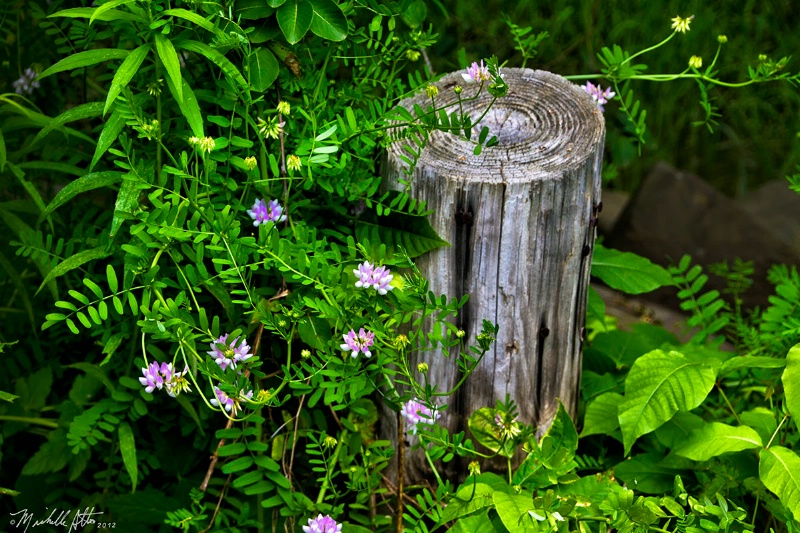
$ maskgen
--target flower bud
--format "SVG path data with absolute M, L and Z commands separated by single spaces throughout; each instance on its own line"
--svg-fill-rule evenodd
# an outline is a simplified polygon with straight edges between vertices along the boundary
M 428 364 L 424 362 L 422 362 L 417 365 L 417 371 L 420 373 L 424 374 L 428 372 L 429 368 Z
M 426 95 L 430 98 L 434 98 L 438 95 L 439 91 L 438 87 L 437 87 L 433 85 L 428 85 L 425 89 Z
M 468 471 L 470 475 L 474 475 L 475 476 L 480 475 L 481 471 L 480 469 L 480 465 L 478 461 L 473 461 L 469 463 L 468 467 Z
M 692 55 L 694 56 L 691 56 L 688 63 L 690 68 L 698 69 L 702 67 L 702 58 L 696 55 Z
M 311 354 L 310 350 L 306 349 L 305 349 L 301 351 L 301 357 L 305 359 L 309 358 L 311 355 Z
M 459 85 L 456 85 L 453 89 L 453 90 L 456 95 L 460 95 L 463 91 L 463 87 Z
M 721 35 L 723 34 L 717 36 L 718 43 L 723 44 L 727 43 L 728 39 L 726 35 Z
M 461 329 L 458 329 L 456 333 L 456 337 L 460 339 L 464 337 L 465 335 L 465 331 Z
M 245 167 L 249 170 L 251 170 L 255 169 L 257 165 L 257 161 L 255 157 L 254 156 L 250 156 L 244 159 L 244 163 Z

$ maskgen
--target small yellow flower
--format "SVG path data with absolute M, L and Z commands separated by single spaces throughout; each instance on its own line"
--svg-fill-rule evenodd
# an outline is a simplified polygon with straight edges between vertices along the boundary
M 310 350 L 306 349 L 305 349 L 301 351 L 301 357 L 305 359 L 309 358 L 311 355 L 311 354 Z
M 422 362 L 417 365 L 417 368 L 418 372 L 424 374 L 428 372 L 429 368 L 428 364 L 424 362 Z
M 464 337 L 465 335 L 465 331 L 460 329 L 456 332 L 456 337 L 460 339 Z
M 302 164 L 301 158 L 296 155 L 292 154 L 287 158 L 286 166 L 290 170 L 297 171 L 301 168 Z
M 322 443 L 322 447 L 325 448 L 331 448 L 337 445 L 337 439 L 331 436 L 327 436 L 323 439 Z
M 245 167 L 249 170 L 254 170 L 257 166 L 257 161 L 255 157 L 254 156 L 250 156 L 244 159 L 244 163 Z
M 726 35 L 721 35 L 723 34 L 717 36 L 718 43 L 723 44 L 727 43 L 728 39 Z
M 148 93 L 152 96 L 158 96 L 162 93 L 163 79 L 158 79 L 153 82 L 147 84 L 147 89 Z
M 289 102 L 284 100 L 283 100 L 279 102 L 277 106 L 277 110 L 280 114 L 289 116 L 291 111 L 291 106 Z
M 272 391 L 264 389 L 263 389 L 258 392 L 257 396 L 257 400 L 259 403 L 263 403 L 269 401 L 272 397 Z
M 191 136 L 188 141 L 190 145 L 194 147 L 198 145 L 200 143 L 200 139 L 199 138 L 195 136 Z
M 474 476 L 480 475 L 481 471 L 480 469 L 480 465 L 478 461 L 473 461 L 469 463 L 468 467 L 468 471 L 470 475 L 476 475 Z
M 421 55 L 420 51 L 408 49 L 405 54 L 407 59 L 413 62 L 418 60 Z
M 433 85 L 428 85 L 425 89 L 426 95 L 430 98 L 434 98 L 438 95 L 439 91 L 438 87 L 437 87 Z
M 401 349 L 405 348 L 409 343 L 410 345 L 410 341 L 407 336 L 403 334 L 399 334 L 394 340 L 394 344 L 397 348 Z
M 672 28 L 675 32 L 686 33 L 690 29 L 689 27 L 690 23 L 694 17 L 693 15 L 686 18 L 684 18 L 677 16 L 672 19 Z
M 462 93 L 463 89 L 463 87 L 459 85 L 456 85 L 453 89 L 453 90 L 456 95 L 460 95 Z
M 698 56 L 694 55 L 692 56 L 691 56 L 688 63 L 690 68 L 697 69 L 698 69 L 702 67 L 702 58 Z

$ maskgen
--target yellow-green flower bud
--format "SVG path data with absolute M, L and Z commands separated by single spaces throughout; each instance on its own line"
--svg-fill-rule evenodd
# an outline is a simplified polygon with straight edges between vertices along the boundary
M 249 170 L 254 170 L 257 166 L 257 161 L 255 157 L 254 156 L 250 156 L 244 159 L 244 163 L 245 167 Z
M 305 359 L 309 358 L 311 355 L 311 354 L 310 350 L 306 349 L 305 349 L 301 351 L 301 357 Z
M 460 339 L 464 337 L 465 335 L 465 331 L 461 329 L 458 329 L 456 333 L 456 337 Z
M 257 402 L 261 403 L 269 401 L 272 397 L 272 391 L 264 389 L 263 389 L 258 392 L 257 397 Z
M 429 98 L 434 98 L 438 95 L 439 91 L 438 87 L 437 87 L 433 85 L 428 85 L 425 90 L 426 93 Z
M 407 59 L 413 62 L 417 61 L 420 57 L 421 55 L 420 51 L 408 49 L 405 54 Z
M 337 439 L 331 436 L 327 436 L 323 439 L 322 443 L 322 447 L 325 448 L 333 448 L 337 443 Z
M 429 368 L 428 364 L 424 362 L 422 362 L 417 365 L 417 368 L 418 372 L 424 374 L 428 372 Z
M 481 471 L 479 462 L 477 461 L 473 461 L 469 463 L 468 467 L 468 471 L 470 475 L 474 475 L 475 476 L 480 475 Z
M 723 44 L 727 43 L 728 39 L 726 35 L 721 35 L 723 34 L 717 36 L 718 43 Z
M 291 106 L 289 102 L 284 100 L 283 100 L 278 103 L 277 107 L 277 111 L 283 115 L 290 115 L 291 110 Z
M 690 57 L 689 62 L 689 67 L 696 69 L 698 69 L 702 67 L 702 58 L 698 56 L 694 55 Z
M 301 158 L 296 155 L 292 154 L 288 156 L 286 165 L 289 170 L 297 171 L 301 168 L 302 164 Z
M 453 89 L 453 90 L 456 95 L 460 95 L 463 91 L 463 87 L 459 85 L 456 85 Z

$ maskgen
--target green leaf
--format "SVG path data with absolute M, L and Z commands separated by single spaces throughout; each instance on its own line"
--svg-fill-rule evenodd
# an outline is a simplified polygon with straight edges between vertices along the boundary
M 678 411 L 689 411 L 699 406 L 713 387 L 716 377 L 715 368 L 702 362 L 689 360 L 681 353 L 675 351 L 665 352 L 661 350 L 655 350 L 637 359 L 625 380 L 625 400 L 619 407 L 618 417 L 623 436 L 623 440 L 626 456 L 630 451 L 632 445 L 639 437 L 656 429 L 671 418 Z
M 38 76 L 36 80 L 40 80 L 52 74 L 73 69 L 92 65 L 106 61 L 125 58 L 130 52 L 129 50 L 117 49 L 96 49 L 76 53 L 61 60 L 47 69 Z
M 733 357 L 724 362 L 721 366 L 719 372 L 720 376 L 725 375 L 733 371 L 744 368 L 752 368 L 767 369 L 782 368 L 786 365 L 786 361 L 772 357 L 762 356 L 746 356 L 742 355 Z
M 533 532 L 537 530 L 532 523 L 532 519 L 526 511 L 534 509 L 532 499 L 530 496 L 519 494 L 508 494 L 501 492 L 494 492 L 493 499 L 498 514 L 503 524 L 508 531 L 517 532 Z
M 266 0 L 266 3 L 272 8 L 277 8 L 283 5 L 286 1 L 287 0 Z
M 307 0 L 288 0 L 278 8 L 276 15 L 279 26 L 289 44 L 293 45 L 300 41 L 309 29 L 312 22 L 314 11 L 311 3 Z
M 786 398 L 786 406 L 796 421 L 800 420 L 800 343 L 790 349 L 786 357 L 786 367 L 782 375 L 782 381 Z
M 93 157 L 89 167 L 90 172 L 100 159 L 116 140 L 124 128 L 126 123 L 126 119 L 123 114 L 121 109 L 115 109 L 104 126 L 99 136 Z
M 56 17 L 79 18 L 85 18 L 94 20 L 107 21 L 119 20 L 132 21 L 141 21 L 140 17 L 128 12 L 121 11 L 113 9 L 101 11 L 98 15 L 98 8 L 89 8 L 71 8 L 62 10 L 48 16 L 48 18 Z
M 176 100 L 183 115 L 186 119 L 188 123 L 193 135 L 199 138 L 205 137 L 204 132 L 202 114 L 195 95 L 185 79 L 182 78 L 182 91 L 183 101 Z M 176 92 L 173 84 L 170 78 L 167 78 L 167 84 L 171 93 L 175 96 Z
M 2 133 L 2 129 L 0 129 L 0 172 L 1 174 L 4 170 L 7 159 L 7 155 L 6 148 L 3 135 Z
M 468 427 L 473 436 L 478 443 L 492 451 L 504 457 L 512 457 L 515 451 L 513 439 L 503 439 L 498 427 L 495 423 L 496 410 L 488 407 L 484 407 L 475 411 L 468 420 Z
M 235 65 L 222 54 L 209 46 L 201 42 L 190 40 L 180 42 L 179 47 L 186 50 L 200 54 L 215 63 L 244 93 L 250 88 L 247 82 Z
M 105 115 L 112 104 L 120 93 L 128 84 L 134 75 L 138 72 L 139 68 L 150 50 L 150 44 L 144 44 L 130 52 L 116 72 L 111 84 L 102 113 Z
M 183 86 L 179 59 L 176 51 L 171 41 L 163 33 L 154 33 L 156 50 L 167 72 L 168 77 L 172 82 L 173 86 L 176 91 L 173 95 L 178 103 L 183 103 L 183 95 L 182 90 Z
M 99 18 L 102 14 L 115 8 L 119 6 L 131 3 L 137 0 L 110 0 L 97 8 L 91 16 L 89 22 L 90 25 L 95 20 Z
M 119 424 L 118 430 L 120 449 L 124 465 L 131 479 L 132 485 L 131 493 L 135 492 L 137 483 L 138 473 L 137 456 L 134 437 L 131 427 L 125 420 Z
M 745 426 L 736 427 L 716 422 L 706 424 L 691 433 L 688 439 L 679 444 L 672 451 L 677 454 L 695 461 L 705 461 L 709 459 L 726 453 L 761 447 L 763 442 L 757 432 L 752 428 Z
M 778 446 L 774 446 L 760 451 L 759 477 L 768 489 L 778 496 L 781 502 L 792 514 L 795 519 L 800 521 L 800 458 L 792 451 L 786 448 Z
M 767 442 L 771 437 L 777 428 L 776 414 L 770 409 L 763 407 L 757 407 L 739 414 L 739 419 L 741 423 L 755 429 L 759 434 L 763 442 Z
M 48 441 L 42 444 L 36 452 L 28 460 L 25 464 L 22 470 L 22 475 L 36 475 L 57 472 L 63 469 L 68 464 L 72 454 L 66 440 L 66 431 L 59 429 L 52 432 L 48 435 Z
M 245 20 L 254 20 L 263 19 L 271 16 L 274 12 L 274 8 L 270 7 L 264 0 L 238 0 L 236 3 L 236 15 Z
M 377 218 L 368 216 L 356 223 L 356 239 L 360 241 L 369 240 L 374 254 L 381 244 L 385 244 L 387 256 L 390 256 L 398 251 L 400 247 L 404 248 L 410 257 L 415 258 L 431 250 L 444 246 L 451 246 L 448 242 L 438 236 L 426 217 L 406 215 L 394 211 L 390 216 Z
M 578 446 L 578 435 L 574 423 L 561 402 L 559 401 L 557 412 L 552 422 L 540 442 L 541 456 L 541 460 L 546 467 L 553 469 L 557 469 L 573 459 Z
M 124 179 L 117 196 L 114 209 L 114 214 L 109 234 L 110 238 L 114 236 L 124 222 L 124 218 L 117 213 L 131 213 L 138 204 L 139 190 L 136 186 L 137 182 L 132 176 L 130 178 Z M 133 293 L 128 293 L 129 297 Z
M 248 60 L 248 65 L 250 80 L 253 89 L 259 92 L 264 92 L 273 84 L 279 73 L 279 64 L 273 53 L 267 47 L 260 47 L 250 54 Z
M 624 401 L 624 397 L 620 394 L 612 392 L 607 392 L 596 397 L 592 402 L 587 405 L 584 417 L 584 424 L 583 429 L 580 434 L 581 438 L 591 435 L 599 434 L 610 435 L 620 427 L 619 422 L 617 417 L 619 405 Z
M 73 122 L 78 120 L 100 116 L 102 109 L 102 103 L 98 102 L 92 102 L 80 105 L 66 111 L 60 115 L 51 119 L 49 123 L 39 132 L 33 140 L 31 144 L 35 144 L 47 136 L 50 132 L 66 123 Z
M 680 411 L 655 431 L 655 435 L 658 441 L 666 447 L 671 449 L 688 439 L 690 434 L 695 430 L 702 427 L 707 423 L 700 417 L 692 413 L 684 411 Z
M 493 498 L 494 488 L 484 483 L 474 483 L 470 482 L 462 485 L 450 501 L 438 521 L 442 525 L 455 519 L 470 514 L 487 507 L 493 504 Z
M 80 370 L 86 373 L 87 375 L 92 377 L 104 385 L 108 390 L 110 394 L 115 392 L 115 386 L 108 376 L 96 365 L 86 362 L 79 362 L 64 366 L 67 368 L 72 368 Z
M 58 192 L 56 196 L 50 203 L 40 217 L 41 220 L 47 217 L 56 209 L 70 200 L 77 195 L 84 192 L 102 187 L 106 187 L 115 184 L 121 180 L 123 173 L 116 171 L 104 171 L 85 175 L 71 182 Z
M 649 453 L 647 454 L 640 454 L 618 464 L 614 468 L 614 475 L 624 482 L 629 488 L 649 494 L 662 494 L 671 490 L 674 484 L 675 476 L 681 474 L 682 470 L 669 466 L 662 455 L 658 453 Z
M 79 252 L 70 256 L 60 263 L 49 272 L 38 288 L 36 294 L 51 280 L 63 275 L 72 270 L 81 266 L 90 261 L 107 257 L 111 253 L 105 246 L 101 246 Z
M 302 341 L 312 348 L 320 350 L 324 350 L 331 338 L 331 329 L 327 320 L 321 317 L 315 316 L 308 316 L 298 325 L 298 332 Z
M 313 16 L 310 28 L 313 33 L 322 38 L 334 41 L 341 41 L 345 39 L 348 33 L 347 20 L 342 12 L 340 7 L 332 0 L 311 0 L 313 11 Z
M 591 274 L 599 279 L 612 288 L 630 294 L 638 294 L 652 291 L 663 286 L 668 286 L 673 284 L 670 274 L 666 269 L 654 264 L 647 259 L 632 253 L 609 249 L 599 244 L 595 244 L 594 252 L 591 269 Z
M 174 16 L 191 22 L 212 33 L 218 33 L 218 32 L 213 23 L 194 12 L 179 8 L 165 10 L 161 14 L 161 16 Z
M 615 330 L 595 335 L 590 347 L 603 353 L 615 362 L 617 369 L 624 367 L 631 367 L 637 358 L 657 348 L 663 348 L 664 344 L 678 345 L 678 339 L 673 334 L 662 327 L 644 323 L 637 323 L 632 326 L 631 331 Z

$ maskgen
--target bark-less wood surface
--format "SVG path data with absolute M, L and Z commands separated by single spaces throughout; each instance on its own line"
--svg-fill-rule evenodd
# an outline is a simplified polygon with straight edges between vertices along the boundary
M 434 293 L 458 298 L 469 293 L 469 301 L 455 321 L 471 340 L 480 332 L 483 318 L 500 325 L 496 342 L 438 421 L 452 431 L 465 431 L 469 414 L 482 407 L 492 407 L 508 393 L 518 406 L 520 420 L 538 426 L 540 434 L 551 422 L 560 400 L 574 416 L 580 380 L 580 367 L 591 256 L 600 201 L 601 169 L 605 129 L 602 113 L 582 88 L 552 73 L 527 69 L 503 69 L 510 90 L 507 96 L 498 100 L 474 132 L 473 139 L 485 124 L 500 143 L 474 157 L 473 145 L 446 133 L 434 132 L 414 172 L 409 193 L 435 211 L 429 219 L 437 233 L 452 246 L 436 249 L 416 261 Z M 429 379 L 440 391 L 449 390 L 459 379 L 455 355 L 445 359 L 438 350 L 412 355 L 411 369 L 424 360 L 429 366 Z M 463 85 L 462 98 L 475 96 L 477 85 L 465 85 L 459 73 L 451 73 L 438 82 L 437 107 L 457 101 L 452 87 Z M 391 189 L 402 189 L 397 180 L 409 178 L 401 172 L 405 165 L 398 157 L 405 142 L 397 141 L 386 154 L 385 181 Z M 465 112 L 476 119 L 492 99 L 485 91 L 478 100 L 465 104 Z M 424 468 L 422 455 L 406 453 L 407 472 L 416 480 Z M 431 101 L 423 94 L 400 103 L 410 110 L 415 102 L 425 108 Z M 389 418 L 382 431 L 386 437 L 397 437 Z

